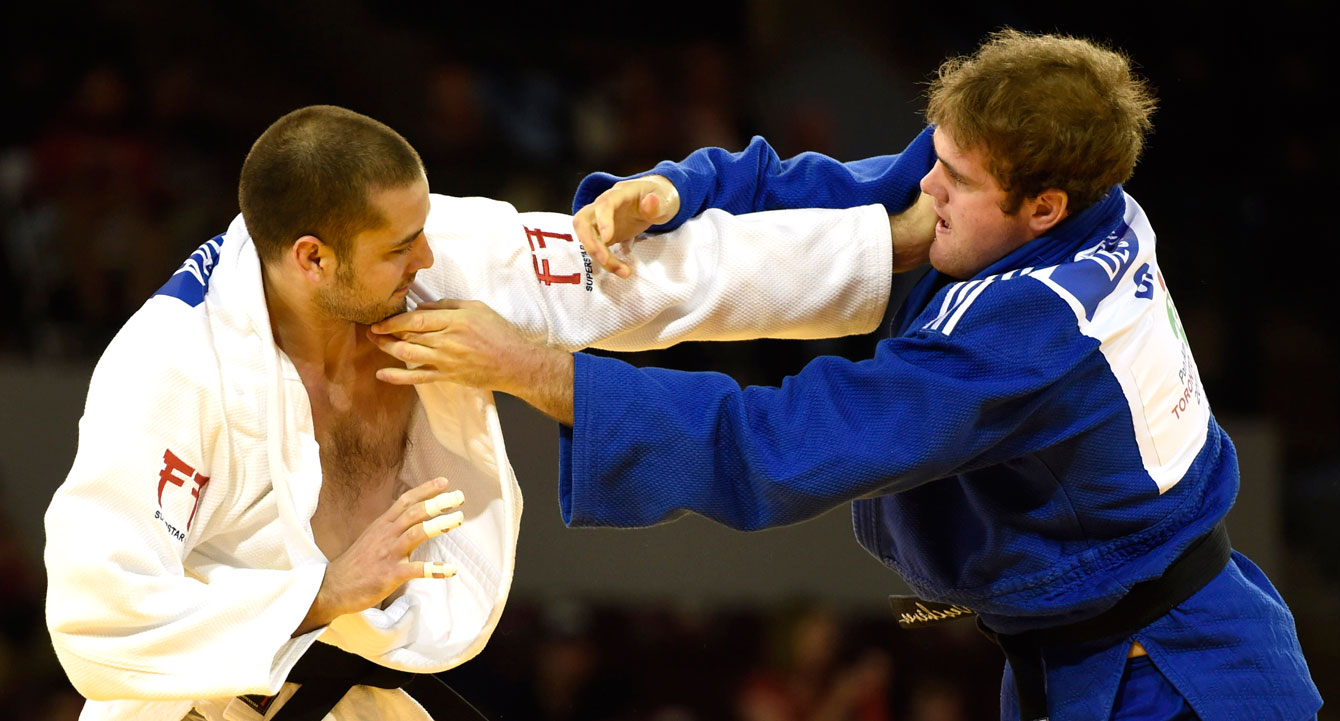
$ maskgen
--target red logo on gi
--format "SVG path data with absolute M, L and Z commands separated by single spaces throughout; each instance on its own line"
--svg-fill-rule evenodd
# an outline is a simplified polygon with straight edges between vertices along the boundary
M 170 483 L 178 487 L 183 487 L 188 480 L 194 484 L 190 491 L 194 499 L 193 506 L 186 525 L 188 531 L 199 504 L 200 492 L 210 479 L 196 472 L 196 470 L 176 456 L 170 449 L 165 449 L 163 459 L 165 465 L 159 474 L 158 493 L 158 504 L 161 511 L 163 493 L 166 485 Z
M 524 228 L 531 251 L 534 268 L 537 279 L 547 287 L 554 283 L 581 284 L 582 273 L 561 274 L 551 271 L 549 259 L 541 259 L 537 251 L 547 247 L 545 240 L 562 240 L 570 243 L 574 242 L 571 235 L 530 228 Z

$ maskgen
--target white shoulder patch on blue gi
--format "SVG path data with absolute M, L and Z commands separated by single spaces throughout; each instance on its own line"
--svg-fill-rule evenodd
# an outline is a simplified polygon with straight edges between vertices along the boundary
M 1126 396 L 1143 465 L 1162 494 L 1181 480 L 1205 443 L 1211 411 L 1182 325 L 1157 263 L 1154 233 L 1141 207 L 1127 194 L 1124 224 L 1096 245 L 1077 253 L 1071 261 L 1032 273 L 1073 309 L 1080 332 L 1100 342 L 1100 349 Z

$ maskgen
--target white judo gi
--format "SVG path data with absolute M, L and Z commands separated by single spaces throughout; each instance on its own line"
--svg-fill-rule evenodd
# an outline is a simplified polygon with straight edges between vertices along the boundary
M 460 569 L 454 578 L 412 580 L 380 607 L 340 617 L 326 627 L 291 638 L 318 591 L 327 563 L 310 530 L 323 478 L 307 393 L 294 365 L 273 341 L 256 251 L 239 216 L 224 235 L 209 241 L 126 323 L 100 359 L 92 378 L 73 467 L 46 512 L 47 622 L 58 657 L 77 690 L 89 699 L 80 718 L 177 721 L 192 710 L 212 721 L 262 718 L 238 695 L 279 693 L 272 716 L 297 686 L 284 680 L 307 648 L 318 640 L 398 670 L 438 673 L 479 654 L 499 619 L 510 587 L 522 501 L 504 449 L 492 394 L 445 383 L 421 385 L 397 492 L 442 475 L 465 494 L 463 525 L 418 547 L 413 560 L 446 561 Z M 592 269 L 566 214 L 522 213 L 497 200 L 434 196 L 425 232 L 436 262 L 416 276 L 411 303 L 440 298 L 482 299 L 528 334 L 562 348 L 649 349 L 685 340 L 825 337 L 871 331 L 882 317 L 889 290 L 891 258 L 887 215 L 880 205 L 848 210 L 783 211 L 736 217 L 715 210 L 669 234 L 635 241 L 625 253 L 636 273 L 626 281 Z M 355 686 L 332 711 L 333 719 L 428 719 L 423 709 L 402 690 Z

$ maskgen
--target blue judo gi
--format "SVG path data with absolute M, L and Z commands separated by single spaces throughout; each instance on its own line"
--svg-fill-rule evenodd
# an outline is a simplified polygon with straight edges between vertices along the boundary
M 969 279 L 954 280 L 932 270 L 914 288 L 870 361 L 820 357 L 777 387 L 741 387 L 726 375 L 636 368 L 615 359 L 576 354 L 573 427 L 561 429 L 560 503 L 564 521 L 575 526 L 646 526 L 690 510 L 735 528 L 752 529 L 795 523 L 851 501 L 857 540 L 926 599 L 971 607 L 995 631 L 1017 633 L 1085 620 L 1109 609 L 1137 582 L 1158 577 L 1181 552 L 1222 520 L 1237 494 L 1238 466 L 1233 444 L 1214 418 L 1155 253 L 1155 235 L 1142 209 L 1121 187 Z M 1052 719 L 1107 719 L 1112 715 L 1131 642 L 1139 641 L 1158 670 L 1201 719 L 1312 719 L 1322 702 L 1303 658 L 1290 610 L 1259 568 L 1236 551 L 1225 568 L 1202 589 L 1130 638 L 1043 648 L 1048 708 Z M 761 137 L 739 154 L 708 148 L 651 170 L 675 182 L 682 208 L 668 228 L 711 206 L 741 212 L 791 207 L 845 207 L 878 202 L 897 213 L 918 197 L 918 182 L 935 161 L 929 127 L 903 153 L 844 163 L 810 152 L 782 162 Z M 586 204 L 620 178 L 598 173 L 582 182 L 573 209 Z M 1019 718 L 1008 666 L 1002 688 L 1002 720 Z

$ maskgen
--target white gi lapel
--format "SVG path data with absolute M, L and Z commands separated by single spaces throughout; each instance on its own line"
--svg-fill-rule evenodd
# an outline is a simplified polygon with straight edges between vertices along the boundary
M 227 412 L 230 421 L 229 434 L 238 433 L 264 439 L 269 476 L 283 528 L 284 543 L 292 567 L 326 562 L 313 537 L 309 523 L 318 502 L 321 477 L 319 449 L 315 440 L 309 400 L 295 368 L 274 342 L 262 281 L 260 262 L 254 246 L 239 216 L 227 233 L 206 300 L 220 360 L 226 406 L 251 405 L 247 413 Z

